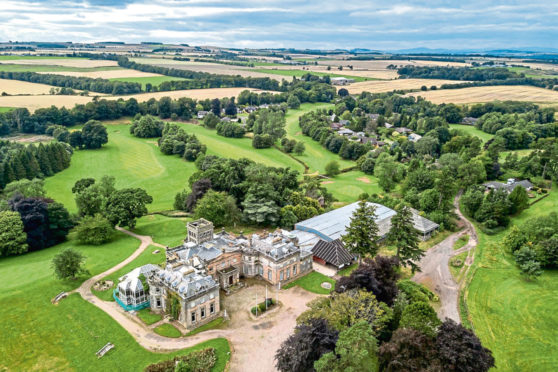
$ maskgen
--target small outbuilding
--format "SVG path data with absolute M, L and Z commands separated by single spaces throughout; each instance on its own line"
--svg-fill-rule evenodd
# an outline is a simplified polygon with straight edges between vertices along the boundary
M 345 247 L 343 243 L 338 239 L 331 241 L 319 240 L 312 249 L 313 259 L 314 261 L 323 265 L 329 264 L 334 266 L 339 269 L 351 264 L 355 258 Z

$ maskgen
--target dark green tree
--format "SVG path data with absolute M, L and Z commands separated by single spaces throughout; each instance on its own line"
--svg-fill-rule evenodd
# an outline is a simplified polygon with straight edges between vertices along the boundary
M 362 256 L 366 256 L 375 257 L 378 251 L 379 230 L 375 220 L 376 216 L 376 208 L 374 204 L 364 201 L 360 201 L 358 207 L 353 213 L 349 225 L 346 229 L 346 234 L 341 238 L 346 247 L 353 253 L 358 254 L 360 262 Z
M 82 266 L 86 258 L 79 252 L 69 248 L 54 256 L 52 262 L 52 266 L 54 270 L 55 275 L 61 280 L 68 279 L 76 279 L 77 275 L 86 274 L 89 272 Z
M 419 233 L 414 226 L 413 217 L 411 209 L 407 206 L 400 204 L 396 207 L 396 215 L 392 217 L 390 231 L 388 234 L 388 241 L 396 246 L 396 256 L 401 264 L 404 266 L 410 266 L 413 273 L 417 270 L 420 270 L 418 263 L 425 253 L 419 248 Z
M 19 213 L 11 211 L 0 211 L 0 257 L 3 257 L 13 255 L 18 255 L 27 252 L 28 247 L 27 242 L 27 237 Z
M 136 219 L 146 215 L 148 211 L 146 205 L 152 203 L 153 199 L 146 191 L 140 188 L 125 188 L 112 193 L 107 199 L 105 207 L 105 217 L 114 225 L 123 226 L 127 226 L 133 229 L 135 227 Z

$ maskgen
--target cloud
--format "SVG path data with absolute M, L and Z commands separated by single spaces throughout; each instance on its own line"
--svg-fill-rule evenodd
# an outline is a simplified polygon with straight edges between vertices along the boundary
M 233 2 L 222 0 L 85 0 L 78 2 L 63 0 L 2 0 L 0 40 L 39 41 L 71 40 L 77 42 L 105 41 L 109 40 L 130 42 L 153 41 L 189 43 L 196 45 L 208 44 L 237 47 L 353 48 L 390 49 L 416 47 L 445 48 L 522 47 L 558 47 L 558 31 L 555 20 L 558 13 L 558 2 L 538 0 L 495 1 L 413 0 L 388 3 L 376 1 L 299 0 L 242 0 Z

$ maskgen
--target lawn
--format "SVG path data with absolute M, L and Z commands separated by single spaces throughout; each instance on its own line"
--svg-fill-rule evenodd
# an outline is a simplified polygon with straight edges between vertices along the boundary
M 297 76 L 295 77 L 299 78 L 309 73 L 313 75 L 320 76 L 339 77 L 343 77 L 353 79 L 357 82 L 372 80 L 380 80 L 373 78 L 358 76 L 351 76 L 349 71 L 347 71 L 347 74 L 343 74 L 343 72 L 337 72 L 337 71 L 330 73 L 313 71 L 305 70 L 293 70 L 287 69 L 288 70 L 275 69 L 254 69 L 253 71 L 261 73 L 280 75 L 290 77 Z
M 151 236 L 154 242 L 165 245 L 165 246 L 174 247 L 182 244 L 187 234 L 186 225 L 187 221 L 192 220 L 187 218 L 178 218 L 168 217 L 161 215 L 149 215 L 139 218 L 136 226 L 133 230 L 136 234 Z
M 155 333 L 156 333 L 162 336 L 173 338 L 177 338 L 182 336 L 182 333 L 175 327 L 171 324 L 167 323 L 164 323 L 153 329 Z
M 119 278 L 125 275 L 136 268 L 148 264 L 160 264 L 165 262 L 165 254 L 164 250 L 156 247 L 150 246 L 138 257 L 130 263 L 122 268 L 104 278 L 104 280 L 109 280 L 114 282 L 113 287 L 105 291 L 101 291 L 91 290 L 96 296 L 105 301 L 115 301 L 113 295 L 113 291 L 116 287 L 119 281 Z M 152 253 L 157 250 L 161 251 L 156 254 Z M 139 243 L 139 240 L 135 241 Z
M 484 132 L 474 126 L 470 125 L 454 124 L 450 124 L 450 129 L 457 129 L 462 131 L 466 133 L 467 134 L 478 137 L 484 142 L 482 143 L 486 142 L 494 137 L 494 135 Z
M 374 176 L 365 174 L 364 172 L 358 171 L 349 171 L 351 172 L 342 173 L 332 178 L 326 179 L 322 183 L 341 203 L 351 203 L 357 201 L 359 196 L 364 193 L 368 193 L 369 195 L 378 194 L 382 192 L 378 184 L 378 180 Z
M 156 323 L 162 319 L 162 316 L 159 314 L 151 312 L 150 308 L 145 308 L 137 312 L 137 316 L 147 325 L 150 325 Z
M 332 292 L 335 288 L 335 280 L 315 271 L 313 271 L 304 276 L 284 286 L 283 289 L 288 289 L 296 285 L 310 292 L 318 294 L 328 294 Z M 324 282 L 328 282 L 332 284 L 332 288 L 328 289 L 322 288 L 321 285 Z
M 286 117 L 286 125 L 287 137 L 295 139 L 304 143 L 305 147 L 305 153 L 301 156 L 293 155 L 298 159 L 307 164 L 309 168 L 309 173 L 313 173 L 318 172 L 322 174 L 325 173 L 325 166 L 332 160 L 339 162 L 341 168 L 347 168 L 355 165 L 355 162 L 343 159 L 338 155 L 331 152 L 321 146 L 319 142 L 312 140 L 312 138 L 303 135 L 300 128 L 298 118 L 307 112 L 319 109 L 328 108 L 333 108 L 332 104 L 321 103 L 313 104 L 307 103 L 301 105 L 299 109 L 293 110 L 288 110 Z
M 484 345 L 492 350 L 499 371 L 547 371 L 558 370 L 558 338 L 555 333 L 558 328 L 558 313 L 555 309 L 558 305 L 558 272 L 554 270 L 545 270 L 544 274 L 535 281 L 528 281 L 522 277 L 511 255 L 501 246 L 501 242 L 507 231 L 489 237 L 478 229 L 479 244 L 477 248 L 472 280 L 465 294 L 469 312 L 469 319 Z M 512 224 L 521 225 L 529 218 L 558 210 L 558 192 L 554 189 L 550 195 L 512 219 Z
M 224 321 L 223 317 L 219 317 L 193 330 L 186 334 L 186 336 L 192 336 L 198 334 L 198 333 L 213 329 L 219 328 Z
M 347 276 L 351 275 L 352 272 L 358 268 L 358 264 L 356 263 L 342 269 L 338 271 L 338 275 L 343 276 Z
M 93 276 L 113 266 L 127 257 L 138 247 L 138 241 L 132 237 L 119 233 L 111 243 L 100 246 L 81 246 L 72 241 L 54 247 L 20 256 L 0 259 L 0 275 L 3 284 L 0 290 L 0 316 L 3 326 L 0 338 L 1 368 L 12 371 L 48 370 L 53 371 L 69 370 L 80 371 L 112 371 L 127 370 L 134 371 L 143 370 L 148 364 L 153 363 L 207 347 L 216 347 L 218 355 L 218 364 L 213 371 L 223 371 L 229 357 L 230 348 L 226 339 L 215 339 L 186 350 L 168 354 L 152 353 L 139 346 L 130 334 L 126 331 L 107 314 L 84 300 L 78 294 L 73 294 L 56 305 L 52 305 L 50 301 L 56 294 L 76 288 L 84 278 L 74 281 L 59 281 L 53 276 L 50 263 L 54 255 L 66 248 L 72 247 L 80 251 L 87 257 L 86 266 Z M 95 354 L 107 342 L 113 343 L 116 348 L 99 360 Z
M 142 84 L 142 89 L 144 89 L 149 82 L 152 86 L 157 86 L 164 82 L 169 81 L 185 80 L 187 79 L 177 77 L 163 76 L 153 76 L 149 77 L 132 77 L 112 78 L 108 80 L 138 83 Z

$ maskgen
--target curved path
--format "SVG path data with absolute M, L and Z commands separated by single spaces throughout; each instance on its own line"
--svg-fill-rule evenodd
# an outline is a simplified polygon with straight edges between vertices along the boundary
M 441 305 L 438 310 L 438 314 L 441 319 L 449 318 L 459 323 L 461 322 L 458 307 L 458 302 L 460 285 L 456 283 L 449 269 L 449 260 L 454 256 L 463 252 L 470 251 L 464 266 L 462 270 L 467 270 L 472 263 L 474 258 L 474 249 L 477 245 L 478 241 L 476 231 L 472 223 L 463 216 L 459 209 L 459 200 L 461 196 L 461 190 L 454 200 L 454 208 L 456 213 L 465 225 L 465 228 L 458 232 L 451 235 L 444 240 L 428 250 L 425 255 L 421 260 L 419 264 L 421 272 L 416 273 L 412 279 L 417 282 L 423 284 L 435 292 L 440 298 Z M 458 238 L 466 233 L 470 236 L 468 243 L 463 247 L 458 250 L 453 250 L 453 246 Z
M 303 290 L 296 286 L 286 291 L 282 290 L 277 294 L 273 292 L 273 297 L 277 297 L 282 305 L 281 309 L 258 320 L 252 320 L 248 314 L 248 308 L 257 295 L 263 300 L 263 286 L 252 286 L 241 290 L 242 296 L 235 295 L 225 298 L 233 309 L 226 309 L 231 314 L 231 318 L 228 329 L 207 330 L 191 337 L 169 338 L 156 334 L 135 317 L 126 312 L 114 302 L 102 301 L 91 292 L 91 288 L 96 282 L 120 269 L 134 260 L 150 245 L 166 248 L 162 245 L 153 242 L 151 237 L 138 235 L 118 227 L 117 229 L 122 232 L 139 239 L 141 243 L 139 247 L 132 255 L 112 268 L 85 281 L 80 287 L 73 291 L 79 293 L 82 298 L 104 311 L 129 332 L 142 347 L 154 352 L 168 352 L 191 347 L 201 342 L 220 337 L 228 338 L 234 352 L 231 358 L 230 365 L 230 371 L 244 371 L 255 370 L 265 372 L 275 371 L 274 362 L 274 355 L 279 346 L 292 332 L 296 324 L 296 317 L 308 308 L 305 304 L 317 296 Z

